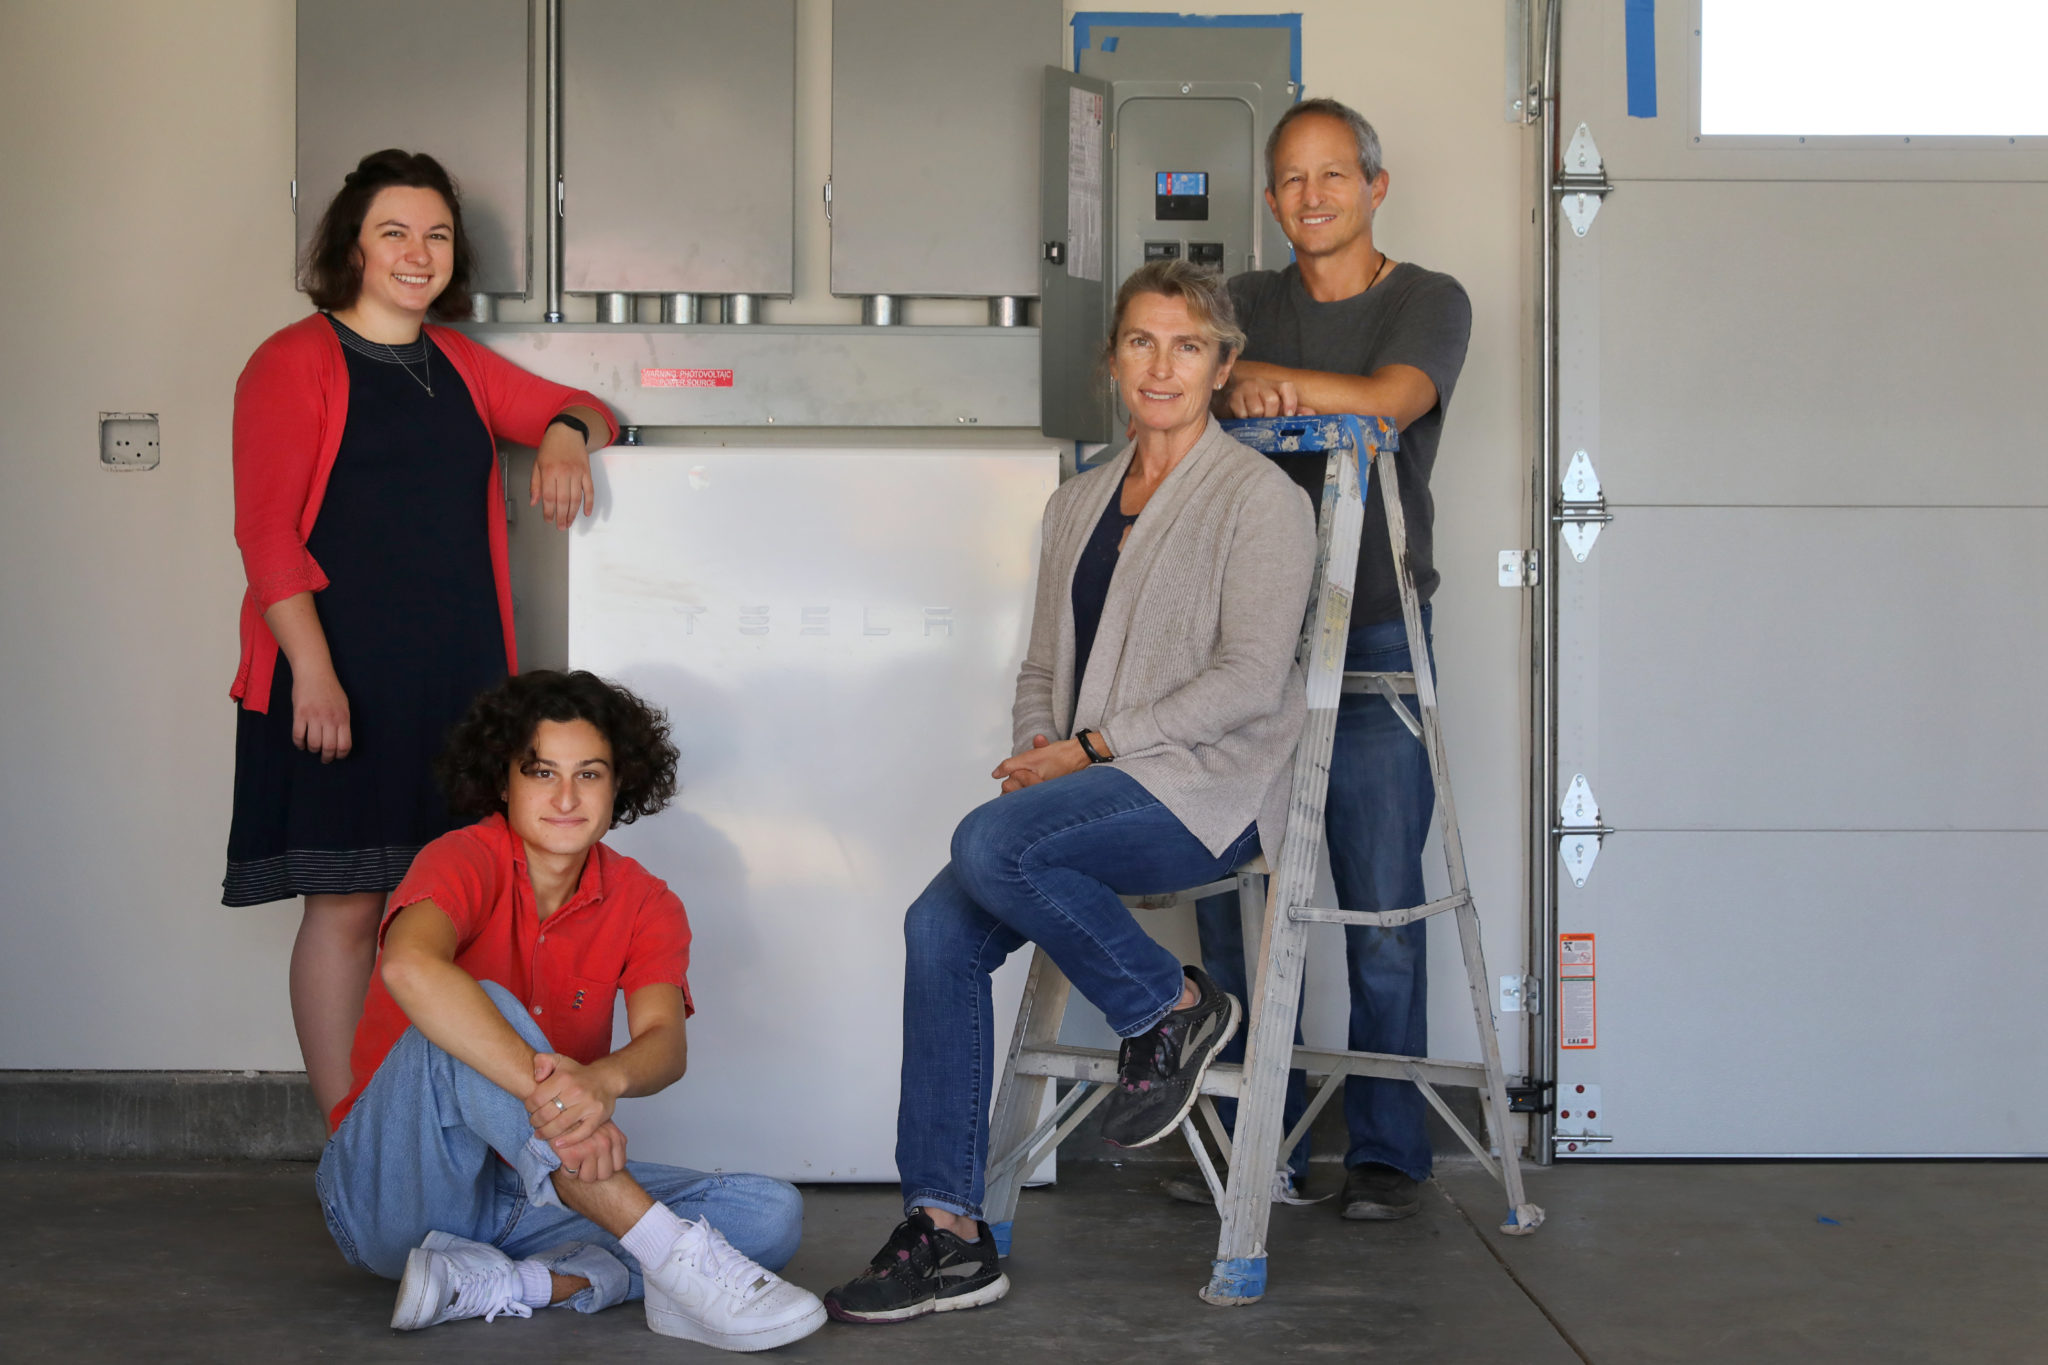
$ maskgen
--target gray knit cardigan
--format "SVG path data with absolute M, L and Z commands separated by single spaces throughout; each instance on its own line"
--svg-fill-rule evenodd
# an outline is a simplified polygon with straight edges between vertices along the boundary
M 1032 627 L 1013 708 L 1013 753 L 1027 750 L 1035 733 L 1061 740 L 1084 728 L 1102 733 L 1119 767 L 1164 805 L 1216 856 L 1257 819 L 1263 850 L 1277 857 L 1285 829 L 1294 748 L 1306 716 L 1305 681 L 1294 659 L 1317 553 L 1314 514 L 1305 494 L 1271 461 L 1228 436 L 1212 418 L 1202 436 L 1155 492 L 1129 533 L 1109 587 L 1078 701 L 1073 700 L 1076 669 L 1072 583 L 1079 556 L 1132 461 L 1133 447 L 1058 488 L 1047 503 Z

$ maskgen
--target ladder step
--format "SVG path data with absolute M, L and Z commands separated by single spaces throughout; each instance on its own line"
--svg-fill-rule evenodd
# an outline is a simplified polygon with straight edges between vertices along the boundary
M 1471 904 L 1469 894 L 1449 897 L 1419 906 L 1380 912 L 1353 911 L 1333 908 L 1295 907 L 1289 910 L 1289 918 L 1296 922 L 1316 922 L 1375 927 L 1397 927 Z
M 1488 1083 L 1483 1063 L 1298 1047 L 1293 1050 L 1291 1065 L 1319 1075 L 1338 1073 L 1408 1080 L 1411 1066 L 1429 1084 L 1462 1087 L 1483 1087 Z M 1117 1070 L 1117 1052 L 1062 1044 L 1023 1048 L 1018 1054 L 1012 1074 L 1097 1083 L 1114 1083 Z M 1205 1072 L 1201 1093 L 1235 1099 L 1241 1091 L 1241 1066 L 1217 1062 Z
M 1189 903 L 1214 895 L 1238 892 L 1238 881 L 1233 877 L 1174 892 L 1134 895 L 1121 897 L 1124 904 L 1131 909 L 1158 910 Z
M 1234 876 L 1179 891 L 1130 895 L 1120 898 L 1127 907 L 1133 909 L 1164 909 L 1193 902 L 1213 895 L 1237 893 L 1239 886 L 1237 877 L 1249 874 L 1268 875 L 1271 869 L 1263 855 L 1259 855 L 1236 870 Z
M 1354 693 L 1381 691 L 1383 685 L 1397 692 L 1412 694 L 1417 691 L 1413 672 L 1346 671 L 1343 675 L 1342 691 Z
M 1012 1074 L 1111 1084 L 1116 1080 L 1118 1053 L 1106 1050 L 1062 1045 L 1050 1045 L 1020 1049 Z M 1214 1064 L 1205 1072 L 1201 1091 L 1205 1094 L 1234 1098 L 1240 1093 L 1240 1068 L 1234 1065 Z
M 1484 1063 L 1298 1047 L 1293 1051 L 1292 1066 L 1314 1074 L 1327 1075 L 1337 1072 L 1356 1075 L 1408 1079 L 1410 1067 L 1425 1081 L 1433 1085 L 1484 1089 L 1489 1084 Z

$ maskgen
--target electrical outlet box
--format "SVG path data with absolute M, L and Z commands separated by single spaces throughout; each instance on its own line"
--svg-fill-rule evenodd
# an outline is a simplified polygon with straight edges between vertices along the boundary
M 101 412 L 99 418 L 101 468 L 114 472 L 148 471 L 159 466 L 161 457 L 159 423 L 156 413 L 115 413 Z

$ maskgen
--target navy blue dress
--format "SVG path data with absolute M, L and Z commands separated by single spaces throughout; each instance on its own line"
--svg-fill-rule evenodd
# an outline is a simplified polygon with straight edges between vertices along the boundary
M 307 548 L 331 582 L 313 597 L 350 713 L 352 752 L 329 765 L 293 746 L 292 672 L 280 653 L 267 714 L 238 709 L 235 787 L 223 904 L 240 907 L 309 894 L 395 889 L 419 847 L 456 826 L 431 771 L 431 762 L 475 696 L 505 678 L 508 664 L 487 535 L 492 442 L 460 374 L 427 337 L 406 348 L 369 342 L 330 318 L 343 347 L 350 380 L 346 426 Z

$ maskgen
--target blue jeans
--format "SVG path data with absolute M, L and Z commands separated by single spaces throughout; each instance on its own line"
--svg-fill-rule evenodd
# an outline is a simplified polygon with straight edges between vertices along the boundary
M 1178 1004 L 1185 979 L 1180 961 L 1148 935 L 1118 896 L 1178 890 L 1219 878 L 1258 852 L 1256 825 L 1248 827 L 1219 859 L 1133 778 L 1107 765 L 1092 767 L 991 800 L 968 814 L 953 833 L 950 862 L 911 906 L 905 920 L 906 959 L 897 1159 L 906 1209 L 921 1205 L 975 1218 L 981 1217 L 996 1044 L 990 974 L 1027 941 L 1038 943 L 1120 1037 L 1142 1035 Z
M 1340 701 L 1326 810 L 1326 834 L 1338 904 L 1347 909 L 1380 911 L 1418 905 L 1426 899 L 1420 859 L 1433 816 L 1434 788 L 1426 751 L 1381 696 L 1347 692 Z M 1348 1049 L 1419 1057 L 1427 1053 L 1427 985 L 1426 920 L 1396 928 L 1344 927 L 1350 1006 Z M 1344 1164 L 1381 1163 L 1419 1180 L 1428 1178 L 1432 1164 L 1421 1093 L 1407 1081 L 1353 1076 L 1345 1080 L 1344 1105 L 1350 1140 Z M 1208 898 L 1198 904 L 1197 917 L 1205 968 L 1221 988 L 1249 1000 L 1238 905 L 1233 895 Z M 1403 622 L 1398 619 L 1355 627 L 1347 638 L 1346 671 L 1405 672 L 1412 666 Z M 1284 1123 L 1290 1130 L 1306 1106 L 1304 1074 L 1296 1070 L 1289 1077 Z M 1297 1177 L 1307 1172 L 1307 1135 L 1288 1157 Z M 1218 1055 L 1221 1061 L 1242 1061 L 1243 1033 Z M 1235 1102 L 1217 1101 L 1226 1124 L 1234 1118 Z M 1431 640 L 1431 608 L 1422 607 L 1425 641 Z
M 611 1235 L 563 1206 L 549 1178 L 561 1161 L 535 1134 L 522 1101 L 425 1038 L 416 1028 L 402 1034 L 326 1147 L 316 1172 L 316 1188 L 330 1232 L 349 1263 L 390 1279 L 402 1278 L 408 1253 L 435 1229 L 496 1246 L 516 1260 L 535 1257 L 566 1274 L 584 1274 L 593 1284 L 570 1302 L 588 1313 L 643 1295 L 639 1266 Z M 788 1263 L 803 1231 L 801 1195 L 786 1181 L 750 1174 L 719 1175 L 629 1160 L 626 1171 L 655 1199 L 686 1219 L 707 1218 L 739 1251 L 772 1270 Z M 500 984 L 486 981 L 482 988 L 521 1037 L 537 1050 L 553 1050 L 520 1001 Z M 603 1257 L 576 1256 L 581 1247 L 600 1247 L 625 1268 L 603 1274 Z

